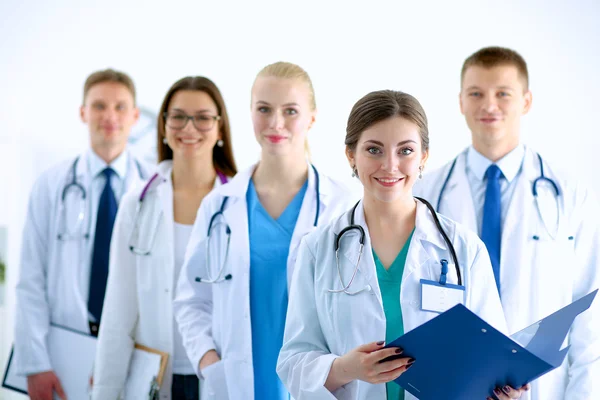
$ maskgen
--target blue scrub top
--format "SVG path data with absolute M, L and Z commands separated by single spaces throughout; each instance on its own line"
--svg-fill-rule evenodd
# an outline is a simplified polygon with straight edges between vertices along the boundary
M 258 197 L 252 180 L 250 180 L 246 196 L 247 203 L 250 251 L 250 302 L 255 399 L 279 400 L 288 399 L 289 395 L 276 372 L 277 359 L 282 345 L 288 301 L 287 274 L 287 261 L 291 240 L 308 183 L 306 182 L 277 220 L 273 219 L 262 206 Z

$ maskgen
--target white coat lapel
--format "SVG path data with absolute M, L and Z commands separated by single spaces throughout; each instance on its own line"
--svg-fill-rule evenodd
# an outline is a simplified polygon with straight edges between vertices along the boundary
M 471 190 L 466 173 L 466 150 L 458 155 L 456 164 L 448 183 L 441 198 L 440 213 L 468 227 L 475 232 L 478 232 L 477 222 L 475 210 L 472 198 Z M 446 180 L 446 175 L 441 178 Z
M 157 187 L 157 194 L 159 198 L 162 222 L 164 224 L 164 228 L 166 243 L 154 243 L 155 250 L 159 246 L 165 246 L 164 250 L 169 258 L 172 262 L 166 264 L 172 267 L 174 262 L 174 220 L 173 197 L 173 193 L 171 173 L 171 168 L 169 168 L 163 176 L 164 181 Z M 164 268 L 164 278 L 168 284 L 167 286 L 174 290 L 175 288 L 174 276 L 172 268 Z

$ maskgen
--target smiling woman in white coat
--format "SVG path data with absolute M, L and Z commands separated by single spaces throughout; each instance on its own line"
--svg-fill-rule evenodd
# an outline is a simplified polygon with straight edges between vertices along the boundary
M 288 399 L 289 395 L 276 374 L 276 363 L 283 337 L 288 298 L 288 290 L 299 243 L 303 236 L 347 210 L 351 205 L 352 197 L 347 189 L 322 173 L 307 161 L 305 149 L 306 135 L 315 120 L 316 108 L 312 84 L 306 72 L 295 64 L 280 62 L 265 67 L 257 76 L 252 89 L 251 112 L 255 136 L 261 147 L 261 161 L 239 174 L 228 184 L 213 191 L 202 203 L 188 247 L 175 301 L 175 314 L 188 356 L 203 379 L 202 399 L 234 399 Z
M 364 197 L 351 210 L 306 237 L 300 245 L 292 285 L 283 345 L 279 357 L 277 370 L 280 377 L 295 399 L 345 399 L 394 400 L 414 398 L 393 381 L 418 361 L 407 357 L 384 361 L 388 357 L 401 355 L 402 348 L 385 348 L 385 344 L 435 317 L 437 312 L 422 310 L 421 294 L 422 280 L 445 283 L 465 286 L 459 295 L 466 306 L 497 329 L 505 332 L 506 326 L 487 251 L 480 239 L 467 229 L 436 213 L 424 202 L 413 197 L 412 188 L 427 161 L 429 141 L 426 116 L 419 102 L 408 94 L 392 91 L 371 92 L 356 103 L 349 116 L 346 139 L 346 153 L 353 173 L 364 186 Z M 508 394 L 498 392 L 497 399 L 519 398 L 520 391 L 507 388 Z M 445 261 L 448 273 L 442 272 Z
M 118 399 L 122 396 L 134 344 L 137 343 L 169 353 L 169 363 L 160 391 L 160 399 L 172 399 L 194 400 L 199 398 L 199 383 L 195 369 L 188 359 L 174 321 L 172 306 L 173 294 L 194 220 L 201 201 L 214 187 L 219 187 L 236 173 L 236 166 L 232 153 L 228 115 L 221 93 L 212 81 L 204 77 L 186 77 L 175 83 L 167 92 L 159 113 L 158 126 L 159 170 L 144 186 L 131 191 L 124 197 L 116 220 L 110 254 L 110 269 L 105 300 L 103 322 L 100 328 L 94 374 L 93 399 L 102 400 Z

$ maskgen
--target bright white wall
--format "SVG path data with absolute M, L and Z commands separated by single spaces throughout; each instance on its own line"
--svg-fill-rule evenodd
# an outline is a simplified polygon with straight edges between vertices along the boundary
M 0 2 L 0 188 L 0 224 L 9 225 L 9 316 L 0 321 L 0 329 L 5 331 L 4 347 L 0 346 L 0 368 L 4 367 L 7 345 L 12 341 L 12 309 L 18 251 L 28 192 L 34 178 L 52 163 L 85 149 L 88 134 L 77 117 L 83 83 L 89 72 L 109 66 L 129 72 L 137 84 L 140 104 L 156 111 L 166 90 L 174 81 L 186 75 L 205 75 L 214 80 L 223 92 L 232 119 L 234 150 L 239 166 L 246 167 L 258 157 L 249 116 L 249 92 L 255 73 L 266 64 L 279 60 L 289 60 L 305 67 L 314 81 L 319 111 L 318 121 L 310 135 L 313 160 L 321 170 L 350 182 L 350 171 L 344 158 L 343 147 L 346 120 L 353 102 L 371 90 L 387 88 L 410 92 L 422 102 L 430 118 L 431 152 L 429 168 L 441 165 L 469 143 L 469 134 L 458 107 L 459 73 L 463 59 L 480 47 L 499 44 L 517 49 L 528 61 L 534 98 L 533 108 L 524 121 L 524 141 L 538 149 L 544 157 L 588 180 L 600 193 L 600 181 L 590 166 L 600 144 L 597 119 L 600 88 L 600 4 L 597 0 L 557 1 L 364 1 L 360 2 L 308 1 L 196 1 L 142 2 L 106 0 L 101 2 L 22 0 Z

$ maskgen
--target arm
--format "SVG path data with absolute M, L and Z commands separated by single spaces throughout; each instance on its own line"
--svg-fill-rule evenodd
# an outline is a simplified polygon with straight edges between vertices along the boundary
M 50 242 L 57 239 L 50 237 L 50 224 L 53 213 L 50 188 L 48 187 L 46 173 L 36 181 L 30 196 L 22 243 L 20 273 L 16 289 L 15 348 L 18 373 L 22 375 L 30 375 L 52 370 L 46 342 L 50 323 L 50 312 L 46 289 L 47 285 L 48 260 L 49 254 L 48 249 Z
M 129 238 L 134 223 L 131 210 L 135 207 L 134 201 L 138 197 L 133 194 L 124 198 L 117 214 L 114 226 L 111 242 L 109 272 L 103 310 L 103 315 L 98 338 L 94 371 L 94 381 L 92 399 L 104 400 L 117 399 L 124 387 L 134 346 L 134 336 L 139 313 L 137 301 L 137 282 L 136 257 L 129 249 Z
M 174 314 L 177 324 L 177 328 L 182 336 L 184 348 L 192 364 L 196 369 L 196 373 L 200 377 L 199 363 L 207 352 L 211 357 L 211 361 L 216 361 L 214 352 L 208 352 L 216 349 L 212 336 L 212 284 L 196 282 L 195 278 L 199 276 L 210 276 L 207 272 L 209 266 L 205 264 L 205 243 L 211 202 L 206 198 L 200 207 L 186 251 L 185 259 L 177 285 L 174 303 Z
M 568 354 L 569 376 L 565 397 L 571 400 L 579 400 L 600 398 L 600 324 L 600 298 L 597 297 L 589 309 L 576 318 L 572 326 L 569 336 L 569 343 L 571 347 Z M 579 222 L 574 232 L 575 240 L 574 246 L 575 258 L 574 264 L 563 266 L 573 272 L 565 271 L 565 279 L 569 274 L 573 274 L 573 301 L 600 287 L 600 231 L 599 202 L 592 192 L 583 190 L 577 192 L 577 197 L 574 208 L 577 215 L 573 219 Z

